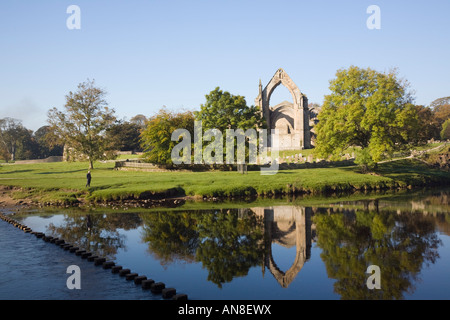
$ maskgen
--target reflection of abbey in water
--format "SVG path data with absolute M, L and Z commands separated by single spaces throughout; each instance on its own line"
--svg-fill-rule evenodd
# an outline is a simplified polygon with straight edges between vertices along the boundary
M 264 241 L 266 256 L 264 257 L 263 274 L 266 267 L 279 283 L 282 287 L 286 288 L 290 285 L 302 268 L 305 262 L 310 258 L 311 250 L 311 244 L 314 237 L 315 229 L 311 222 L 312 209 L 308 208 L 291 206 L 277 206 L 279 207 L 261 208 L 251 208 L 255 213 L 264 219 L 265 239 L 265 243 Z M 284 247 L 290 248 L 296 246 L 296 255 L 291 267 L 287 271 L 283 271 L 278 268 L 277 264 L 272 255 L 272 243 L 276 243 Z

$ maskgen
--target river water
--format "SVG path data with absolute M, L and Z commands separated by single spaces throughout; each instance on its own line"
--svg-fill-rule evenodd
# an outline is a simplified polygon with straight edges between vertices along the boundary
M 177 209 L 151 209 L 106 210 L 99 208 L 87 210 L 60 209 L 20 212 L 13 217 L 36 231 L 61 238 L 129 269 L 188 295 L 191 300 L 231 300 L 388 299 L 450 299 L 450 190 L 430 190 L 417 192 L 391 194 L 356 195 L 340 198 L 311 198 L 268 200 L 245 203 L 188 203 Z M 154 294 L 74 254 L 19 230 L 0 220 L 0 299 L 102 299 L 149 300 L 162 299 L 161 295 Z M 66 282 L 70 275 L 66 269 L 73 264 L 80 268 L 81 289 L 68 289 Z M 379 272 L 373 275 L 367 270 L 369 266 L 379 266 Z M 380 289 L 367 287 L 376 282 L 372 279 L 379 279 Z

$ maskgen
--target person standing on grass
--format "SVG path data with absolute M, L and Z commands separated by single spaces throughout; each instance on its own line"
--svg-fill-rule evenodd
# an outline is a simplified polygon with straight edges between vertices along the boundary
M 88 171 L 87 176 L 87 180 L 86 187 L 90 187 L 91 178 L 91 174 L 90 171 Z

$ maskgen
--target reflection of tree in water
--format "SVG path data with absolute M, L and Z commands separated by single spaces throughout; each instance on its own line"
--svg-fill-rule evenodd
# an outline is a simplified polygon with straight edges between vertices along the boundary
M 250 268 L 261 263 L 263 246 L 262 241 L 263 237 L 262 222 L 252 211 L 248 210 L 241 212 L 237 209 L 223 210 L 182 213 L 166 212 L 162 213 L 148 214 L 142 217 L 145 223 L 143 240 L 148 242 L 150 252 L 160 259 L 162 264 L 166 264 L 175 260 L 198 261 L 209 271 L 208 279 L 221 288 L 223 283 L 230 282 L 235 277 L 246 275 Z
M 196 260 L 202 262 L 203 266 L 209 271 L 208 279 L 222 288 L 222 283 L 231 281 L 234 277 L 247 275 L 249 269 L 261 263 L 263 247 L 261 241 L 263 238 L 263 230 L 257 227 L 261 222 L 252 211 L 249 210 L 244 217 L 240 218 L 237 210 L 230 210 L 226 212 L 220 211 L 213 215 L 202 215 L 202 219 L 199 224 L 199 235 L 202 240 L 197 251 Z
M 402 299 L 404 293 L 412 293 L 415 289 L 413 283 L 417 281 L 423 264 L 434 263 L 439 256 L 437 251 L 440 241 L 435 231 L 433 218 L 425 216 L 421 213 L 398 214 L 393 212 L 384 212 L 363 211 L 346 211 L 345 213 L 319 214 L 314 217 L 318 236 L 317 244 L 323 251 L 321 255 L 327 269 L 328 276 L 338 280 L 334 285 L 335 292 L 341 295 L 341 299 Z M 381 290 L 369 290 L 366 285 L 366 281 L 369 275 L 365 273 L 369 265 L 379 265 L 381 270 Z
M 124 235 L 120 235 L 118 229 L 135 229 L 140 225 L 141 221 L 137 214 L 121 213 L 99 214 L 94 213 L 90 214 L 72 214 L 64 216 L 64 222 L 58 226 L 51 224 L 48 227 L 48 231 L 70 243 L 75 245 L 83 249 L 104 257 L 113 258 L 119 248 L 124 248 Z
M 194 261 L 195 252 L 198 245 L 199 240 L 197 228 L 197 213 L 193 212 L 185 212 L 181 213 L 175 212 L 159 212 L 157 213 L 142 214 L 142 219 L 144 223 L 143 232 L 143 241 L 148 243 L 148 251 L 164 265 L 170 264 L 175 261 L 185 261 L 190 262 Z

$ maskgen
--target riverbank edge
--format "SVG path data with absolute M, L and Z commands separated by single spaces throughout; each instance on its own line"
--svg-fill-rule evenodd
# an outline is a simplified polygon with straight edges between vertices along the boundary
M 374 182 L 368 181 L 358 186 L 347 183 L 337 185 L 333 184 L 325 184 L 316 189 L 299 187 L 292 184 L 287 183 L 285 188 L 272 190 L 258 194 L 250 191 L 244 195 L 228 195 L 224 194 L 206 195 L 185 195 L 179 192 L 178 188 L 173 188 L 160 192 L 143 192 L 137 197 L 133 194 L 123 195 L 118 199 L 108 199 L 96 200 L 85 198 L 80 198 L 75 201 L 63 201 L 59 200 L 51 201 L 41 201 L 38 197 L 14 198 L 14 192 L 23 192 L 24 188 L 10 185 L 0 185 L 0 209 L 29 209 L 47 207 L 63 207 L 67 208 L 74 207 L 85 208 L 99 206 L 99 207 L 126 208 L 145 208 L 166 207 L 173 208 L 181 206 L 188 201 L 214 202 L 231 201 L 245 201 L 258 198 L 265 199 L 272 199 L 287 196 L 301 196 L 306 195 L 335 197 L 338 193 L 348 195 L 359 192 L 372 192 L 412 190 L 423 188 L 450 187 L 450 172 L 442 172 L 442 176 L 438 175 L 431 176 L 425 172 L 421 176 L 413 178 L 408 181 L 401 180 L 397 181 L 388 177 L 383 177 L 387 180 L 380 182 Z M 376 173 L 370 173 L 367 175 L 372 175 Z

